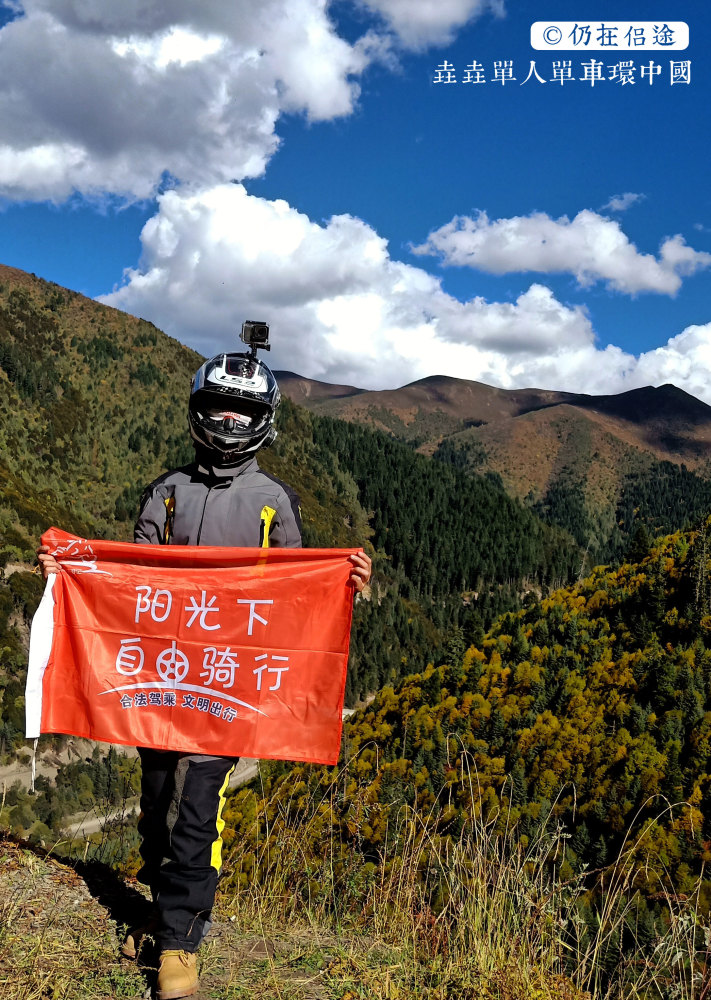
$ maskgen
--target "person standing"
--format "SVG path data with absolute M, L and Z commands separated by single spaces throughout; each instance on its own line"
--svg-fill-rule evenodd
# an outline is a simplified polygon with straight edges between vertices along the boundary
M 298 497 L 290 487 L 258 466 L 255 454 L 277 438 L 274 422 L 281 395 L 272 371 L 257 358 L 254 344 L 251 353 L 224 353 L 204 362 L 192 379 L 187 420 L 195 449 L 195 460 L 187 466 L 167 472 L 148 486 L 142 496 L 133 539 L 138 544 L 245 546 L 252 547 L 301 547 L 301 521 Z M 220 867 L 225 793 L 237 758 L 139 748 L 142 766 L 141 814 L 137 826 L 142 839 L 140 851 L 143 864 L 137 876 L 151 891 L 156 913 L 148 924 L 130 930 L 122 947 L 124 957 L 136 958 L 146 935 L 154 937 L 160 952 L 156 1000 L 172 1000 L 193 995 L 198 989 L 196 951 L 209 929 Z M 363 552 L 350 556 L 353 565 L 349 582 L 355 591 L 362 591 L 370 579 L 371 561 Z M 43 546 L 37 552 L 45 578 L 60 567 Z

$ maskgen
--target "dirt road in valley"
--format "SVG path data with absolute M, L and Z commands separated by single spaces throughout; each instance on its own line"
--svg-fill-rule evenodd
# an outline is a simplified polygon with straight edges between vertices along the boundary
M 67 819 L 64 829 L 67 839 L 75 839 L 81 837 L 87 837 L 91 834 L 101 831 L 106 824 L 115 820 L 128 819 L 135 811 L 137 815 L 139 808 L 139 798 L 128 799 L 120 808 L 101 813 L 97 812 L 97 806 L 80 816 L 76 815 Z M 236 788 L 251 781 L 258 773 L 258 760 L 242 758 L 237 765 L 229 783 L 230 788 Z
M 75 839 L 82 836 L 86 837 L 103 829 L 106 824 L 117 819 L 126 819 L 139 809 L 139 798 L 128 799 L 120 808 L 108 811 L 99 811 L 100 807 L 95 807 L 82 814 L 76 814 L 65 821 L 64 832 L 67 839 Z M 94 746 L 98 745 L 103 756 L 108 750 L 109 744 L 95 744 L 89 741 L 77 738 L 69 741 L 66 747 L 59 756 L 55 755 L 49 760 L 38 756 L 36 764 L 36 773 L 54 780 L 60 765 L 76 759 L 89 759 Z M 0 803 L 13 782 L 20 780 L 23 786 L 29 789 L 31 778 L 31 764 L 17 761 L 0 769 Z M 236 788 L 251 781 L 259 772 L 259 760 L 241 757 L 229 782 L 230 788 Z M 119 753 L 132 757 L 137 755 L 137 749 L 128 747 L 119 747 Z M 353 714 L 354 709 L 343 709 L 343 719 Z

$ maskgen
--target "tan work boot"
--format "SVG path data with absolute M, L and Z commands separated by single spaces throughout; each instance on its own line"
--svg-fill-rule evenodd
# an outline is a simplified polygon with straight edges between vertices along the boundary
M 196 966 L 197 958 L 196 954 L 180 950 L 166 950 L 161 953 L 157 981 L 156 1000 L 176 1000 L 180 998 L 190 996 L 197 992 L 199 983 Z
M 123 957 L 133 960 L 137 959 L 141 951 L 149 943 L 145 940 L 150 937 L 155 944 L 155 935 L 159 927 L 159 920 L 157 916 L 153 916 L 143 924 L 129 930 L 123 943 L 120 950 Z

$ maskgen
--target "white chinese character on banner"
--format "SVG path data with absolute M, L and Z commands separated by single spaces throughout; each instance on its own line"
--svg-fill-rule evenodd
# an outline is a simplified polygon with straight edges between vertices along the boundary
M 565 82 L 574 80 L 572 73 L 572 62 L 569 60 L 554 60 L 552 66 L 553 76 L 550 82 L 559 82 L 562 86 Z
M 269 622 L 255 611 L 255 605 L 260 604 L 274 604 L 273 600 L 263 599 L 252 600 L 248 599 L 238 599 L 237 604 L 250 604 L 250 611 L 248 627 L 248 635 L 252 637 L 253 631 L 253 626 L 255 619 L 266 626 Z
M 479 63 L 475 60 L 465 66 L 464 76 L 461 83 L 469 83 L 478 84 L 486 82 L 484 73 L 485 73 L 483 64 Z
M 519 85 L 522 86 L 530 80 L 533 74 L 540 83 L 545 84 L 546 82 L 539 74 L 536 68 L 536 64 L 535 60 L 530 60 L 530 67 L 528 75 L 524 81 Z
M 66 546 L 57 546 L 52 554 L 57 557 L 64 556 L 62 565 L 76 574 L 88 573 L 111 576 L 112 574 L 105 570 L 99 570 L 95 553 L 88 541 L 84 539 L 75 538 L 70 540 Z M 77 557 L 69 560 L 68 556 Z
M 281 685 L 281 674 L 288 671 L 289 667 L 268 667 L 265 663 L 253 670 L 253 672 L 257 677 L 257 691 L 261 690 L 262 673 L 266 669 L 270 673 L 277 673 L 276 683 L 267 689 L 273 691 L 278 690 Z M 284 661 L 288 662 L 289 657 L 272 654 L 271 659 L 278 661 Z M 268 659 L 268 654 L 264 653 L 254 658 L 255 662 Z
M 201 603 L 199 604 L 194 596 L 190 598 L 190 605 L 185 607 L 184 610 L 192 612 L 186 626 L 189 629 L 199 615 L 199 626 L 204 630 L 215 630 L 221 627 L 219 623 L 211 624 L 206 624 L 206 615 L 214 613 L 219 613 L 220 608 L 213 605 L 217 598 L 214 594 L 207 603 L 206 599 L 206 590 L 201 591 Z
M 206 684 L 209 688 L 215 682 L 227 688 L 234 686 L 235 671 L 239 666 L 237 659 L 238 653 L 229 647 L 221 649 L 210 647 L 204 647 L 203 671 L 199 674 L 201 678 L 206 678 Z
M 634 74 L 636 68 L 633 60 L 621 61 L 616 64 L 608 65 L 609 73 L 609 78 L 612 81 L 619 80 L 622 86 L 635 83 Z
M 494 73 L 493 82 L 500 82 L 504 86 L 506 82 L 515 81 L 517 78 L 513 76 L 513 60 L 498 60 L 494 62 Z
M 648 77 L 650 86 L 653 85 L 654 77 L 661 74 L 661 64 L 657 64 L 650 60 L 649 64 L 641 66 L 641 76 L 643 80 L 646 76 Z
M 584 71 L 584 75 L 580 79 L 586 82 L 590 82 L 592 87 L 594 87 L 596 82 L 603 80 L 602 71 L 603 63 L 593 58 L 588 62 L 583 62 L 581 65 Z
M 144 652 L 140 644 L 142 639 L 138 637 L 132 638 L 125 638 L 121 640 L 120 648 L 115 661 L 115 668 L 121 675 L 131 676 L 139 673 L 143 667 L 144 661 Z
M 170 591 L 157 589 L 151 598 L 152 588 L 147 585 L 142 585 L 135 588 L 137 595 L 134 623 L 138 623 L 141 614 L 149 612 L 153 620 L 158 623 L 165 621 L 172 608 L 172 595 Z

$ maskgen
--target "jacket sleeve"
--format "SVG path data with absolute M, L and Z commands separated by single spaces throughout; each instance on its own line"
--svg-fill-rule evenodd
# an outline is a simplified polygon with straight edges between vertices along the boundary
M 277 513 L 273 520 L 269 534 L 269 547 L 302 547 L 301 528 L 301 517 L 300 506 L 298 497 L 294 491 L 287 489 L 284 496 L 277 505 Z
M 156 488 L 148 487 L 144 492 L 141 498 L 139 515 L 134 528 L 134 542 L 141 544 L 162 544 L 164 540 L 167 511 L 164 498 Z

